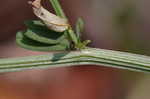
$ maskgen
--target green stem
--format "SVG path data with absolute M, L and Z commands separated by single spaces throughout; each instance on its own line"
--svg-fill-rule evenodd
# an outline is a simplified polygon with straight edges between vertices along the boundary
M 66 18 L 67 20 L 67 18 L 58 0 L 50 0 L 51 3 L 57 15 L 63 18 Z
M 50 0 L 51 3 L 57 15 L 63 18 L 66 18 L 68 20 L 60 4 L 58 0 Z M 78 41 L 77 36 L 74 31 L 73 31 L 71 27 L 70 27 L 66 33 L 68 33 L 69 37 L 69 40 L 70 38 L 72 42 L 76 45 L 78 44 Z
M 149 72 L 150 74 L 150 57 L 141 55 L 127 53 L 123 52 L 109 50 L 90 48 L 79 51 L 65 52 L 48 54 L 48 55 L 33 56 L 27 57 L 18 58 L 10 59 L 1 59 L 0 62 L 0 72 L 6 72 L 19 71 L 28 69 L 41 68 L 48 68 L 65 67 L 69 66 L 88 65 L 92 65 L 103 66 L 119 68 L 131 70 L 136 71 L 145 72 Z

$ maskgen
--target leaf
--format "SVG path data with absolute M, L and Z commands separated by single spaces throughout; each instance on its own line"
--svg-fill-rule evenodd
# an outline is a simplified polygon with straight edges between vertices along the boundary
M 39 21 L 26 21 L 25 23 L 28 28 L 28 30 L 23 34 L 29 38 L 34 40 L 37 41 L 42 42 L 40 43 L 55 44 L 59 43 L 64 39 L 66 39 L 64 32 L 63 33 L 57 32 L 50 30 L 44 25 Z
M 60 42 L 61 43 L 55 44 L 51 44 L 41 43 L 36 41 L 29 38 L 24 35 L 25 32 L 18 32 L 16 36 L 16 41 L 18 45 L 26 49 L 37 51 L 64 51 L 69 49 L 69 44 L 68 40 L 65 39 Z
M 34 28 L 34 26 L 46 26 L 42 21 L 38 20 L 28 20 L 24 22 L 25 25 L 30 28 Z
M 33 2 L 31 2 L 29 3 L 33 5 L 33 10 L 34 14 L 44 22 L 48 28 L 54 31 L 58 32 L 62 32 L 68 29 L 69 27 L 68 21 L 64 18 L 62 18 L 58 16 L 56 16 L 56 15 L 51 13 L 41 6 L 41 0 L 36 0 Z
M 70 38 L 74 43 L 76 46 L 78 43 L 78 39 L 76 35 L 72 29 L 70 29 L 66 32 L 68 32 Z
M 83 33 L 84 27 L 84 22 L 82 18 L 78 18 L 77 22 L 76 23 L 76 33 L 78 38 L 80 39 L 81 35 L 82 31 Z
M 78 49 L 83 49 L 87 48 L 87 45 L 92 42 L 90 40 L 86 40 L 82 42 L 79 42 L 75 47 Z

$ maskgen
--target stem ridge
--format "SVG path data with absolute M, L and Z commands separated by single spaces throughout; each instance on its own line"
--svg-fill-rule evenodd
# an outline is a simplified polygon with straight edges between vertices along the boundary
M 20 58 L 5 59 L 1 59 L 0 62 L 0 72 L 6 72 L 19 71 L 29 69 L 38 68 L 36 69 L 43 68 L 48 68 L 65 67 L 71 66 L 86 65 L 93 65 L 102 66 L 113 67 L 123 69 L 138 71 L 142 72 L 146 72 L 150 73 L 150 57 L 141 55 L 132 54 L 124 52 L 115 51 L 109 50 L 100 49 L 92 48 L 88 48 L 80 51 L 62 52 L 58 53 L 53 53 L 45 55 L 33 56 L 24 57 Z

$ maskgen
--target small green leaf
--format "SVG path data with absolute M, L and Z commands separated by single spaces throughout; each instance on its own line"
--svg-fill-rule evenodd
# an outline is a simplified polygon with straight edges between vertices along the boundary
M 26 49 L 37 51 L 62 51 L 70 49 L 69 48 L 69 44 L 68 40 L 64 40 L 66 39 L 62 40 L 59 44 L 51 44 L 41 43 L 37 41 L 33 40 L 29 38 L 24 35 L 25 32 L 18 32 L 16 36 L 16 41 L 18 45 Z
M 76 33 L 78 38 L 82 37 L 81 36 L 82 31 L 83 33 L 84 27 L 84 22 L 82 18 L 78 18 L 77 22 L 76 23 L 76 28 L 75 26 L 76 30 Z
M 67 39 L 66 38 L 64 34 L 64 33 L 57 32 L 50 30 L 45 26 L 41 23 L 39 22 L 41 21 L 26 21 L 25 23 L 28 28 L 30 28 L 23 34 L 29 38 L 34 40 L 37 41 L 42 42 L 40 43 L 55 44 L 60 43 L 63 39 Z
M 76 35 L 72 29 L 69 29 L 67 32 L 70 38 L 74 43 L 76 46 L 78 43 L 78 39 Z
M 46 26 L 42 21 L 38 20 L 28 20 L 23 23 L 28 27 L 34 28 L 34 25 L 42 26 Z
M 92 41 L 88 40 L 84 40 L 86 41 L 80 42 L 75 46 L 77 49 L 83 49 L 87 48 L 87 45 Z

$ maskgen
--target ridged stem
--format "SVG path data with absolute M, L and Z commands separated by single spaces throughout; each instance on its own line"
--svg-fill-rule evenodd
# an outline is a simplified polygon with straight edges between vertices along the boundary
M 71 66 L 86 65 L 93 65 L 102 66 L 113 67 L 117 68 L 126 69 L 134 71 L 146 72 L 150 72 L 150 57 L 141 55 L 126 53 L 127 52 L 123 52 L 108 50 L 92 48 L 88 48 L 80 51 L 63 52 L 57 53 L 51 53 L 46 55 L 32 56 L 24 57 L 20 58 L 4 59 L 0 59 L 0 72 L 6 72 L 19 71 L 28 69 L 39 68 L 48 68 L 65 67 Z

